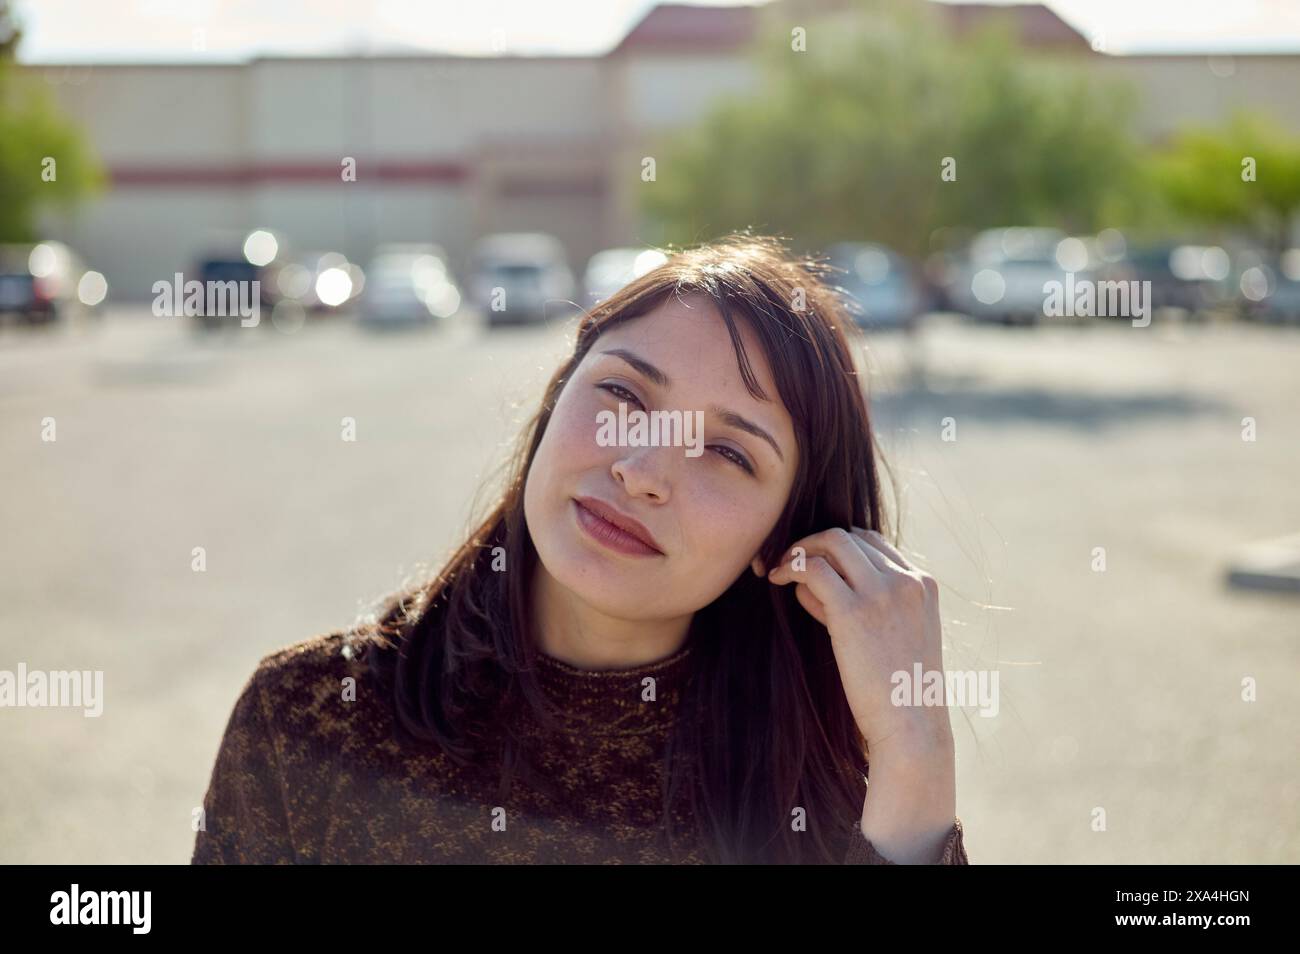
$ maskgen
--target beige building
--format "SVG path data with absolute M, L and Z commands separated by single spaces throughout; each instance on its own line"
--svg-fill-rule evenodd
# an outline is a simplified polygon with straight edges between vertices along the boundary
M 257 226 L 278 229 L 299 249 L 337 250 L 363 265 L 379 241 L 441 242 L 458 268 L 475 239 L 492 231 L 543 230 L 561 238 L 576 269 L 601 247 L 659 240 L 643 231 L 637 211 L 642 160 L 661 134 L 696 120 L 718 95 L 751 89 L 757 73 L 748 55 L 758 28 L 759 8 L 663 5 L 653 9 L 609 54 L 587 57 L 421 57 L 264 58 L 232 65 L 37 66 L 68 113 L 83 125 L 109 172 L 110 189 L 67 219 L 50 219 L 48 232 L 69 242 L 108 277 L 115 299 L 145 300 L 153 282 L 189 268 L 215 232 L 242 233 Z M 1040 55 L 1077 57 L 1099 71 L 1130 77 L 1144 94 L 1143 130 L 1154 139 L 1183 121 L 1217 121 L 1238 103 L 1265 109 L 1300 128 L 1300 56 L 1109 57 L 1042 6 L 1004 8 L 973 5 L 943 8 L 953 30 L 961 33 L 990 15 L 1013 15 L 1025 42 Z M 343 181 L 343 164 L 355 159 L 357 181 Z M 811 3 L 822 14 L 841 5 Z M 806 15 L 808 3 L 783 0 Z

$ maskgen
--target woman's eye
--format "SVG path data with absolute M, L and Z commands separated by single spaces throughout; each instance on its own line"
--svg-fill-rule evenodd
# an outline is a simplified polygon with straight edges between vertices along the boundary
M 748 473 L 753 474 L 754 472 L 753 467 L 743 455 L 731 448 L 726 446 L 717 446 L 714 448 L 720 452 L 726 452 L 732 456 L 728 458 L 732 460 Z
M 732 448 L 722 445 L 715 445 L 714 448 L 723 456 L 751 475 L 755 473 L 754 469 L 745 456 Z M 635 394 L 625 387 L 612 383 L 602 383 L 596 387 L 604 390 L 623 400 L 632 402 L 641 408 L 641 403 Z
M 609 383 L 597 385 L 598 388 L 608 391 L 616 396 L 635 403 L 640 407 L 640 402 L 636 395 L 626 388 L 620 385 Z

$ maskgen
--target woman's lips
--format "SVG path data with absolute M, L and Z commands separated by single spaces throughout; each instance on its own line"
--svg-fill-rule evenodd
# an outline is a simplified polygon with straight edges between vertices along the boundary
M 659 556 L 664 555 L 629 533 L 603 519 L 585 507 L 575 499 L 573 502 L 578 523 L 587 534 L 610 549 L 623 554 L 637 556 Z

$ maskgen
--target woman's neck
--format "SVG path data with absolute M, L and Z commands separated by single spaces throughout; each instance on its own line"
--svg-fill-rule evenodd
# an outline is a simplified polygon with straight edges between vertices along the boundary
M 688 637 L 691 615 L 670 619 L 628 620 L 603 614 L 580 600 L 569 590 L 555 580 L 542 564 L 537 562 L 530 588 L 530 618 L 534 623 L 537 648 L 542 652 L 575 668 L 593 671 L 634 668 L 672 656 L 683 647 Z

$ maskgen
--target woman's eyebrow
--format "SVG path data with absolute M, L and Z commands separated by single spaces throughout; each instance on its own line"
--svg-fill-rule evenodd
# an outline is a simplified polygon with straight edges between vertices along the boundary
M 601 353 L 617 357 L 622 359 L 660 387 L 666 388 L 670 386 L 670 380 L 667 375 L 652 364 L 634 353 L 624 349 L 616 348 L 603 351 Z
M 713 404 L 710 409 L 711 413 L 718 417 L 727 425 L 747 432 L 768 442 L 772 447 L 780 460 L 784 463 L 784 456 L 776 440 L 763 428 L 733 411 Z
M 784 456 L 778 443 L 765 429 L 734 411 L 714 405 L 709 408 L 710 413 L 722 420 L 727 425 L 754 435 L 770 444 L 780 460 L 784 463 Z M 654 365 L 632 352 L 622 348 L 606 349 L 600 353 L 620 358 L 660 387 L 667 389 L 670 385 L 670 378 Z

